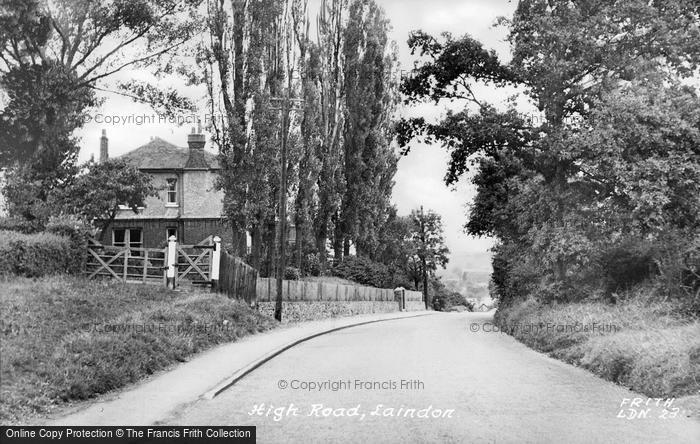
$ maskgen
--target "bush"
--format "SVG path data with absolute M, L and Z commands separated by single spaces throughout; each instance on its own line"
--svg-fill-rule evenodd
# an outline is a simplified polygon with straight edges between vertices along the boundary
M 300 270 L 298 268 L 294 267 L 287 267 L 285 268 L 284 279 L 287 280 L 299 280 L 301 276 Z
M 305 273 L 312 276 L 320 276 L 321 272 L 321 266 L 319 257 L 319 253 L 312 253 L 304 256 L 304 261 L 303 268 Z
M 26 234 L 12 231 L 0 231 L 0 274 L 9 275 L 18 275 L 32 277 L 61 273 L 76 273 L 80 271 L 79 264 L 85 255 L 84 251 L 76 249 L 70 238 L 49 233 Z
M 434 310 L 439 311 L 445 311 L 455 306 L 465 306 L 469 311 L 473 311 L 473 305 L 469 302 L 466 299 L 461 293 L 455 292 L 445 291 L 433 295 L 432 300 Z
M 636 285 L 651 277 L 654 272 L 654 257 L 651 247 L 645 243 L 627 240 L 603 252 L 600 262 L 604 275 L 604 279 L 605 291 L 607 295 L 627 290 Z
M 0 231 L 13 231 L 22 233 L 29 234 L 41 231 L 41 227 L 39 221 L 30 221 L 26 219 L 22 218 L 14 217 L 0 217 Z
M 81 242 L 86 242 L 88 237 L 92 236 L 92 231 L 90 227 L 84 223 L 81 219 L 73 215 L 62 215 L 58 216 L 51 216 L 48 221 L 45 228 L 46 231 L 57 235 L 78 239 Z
M 387 266 L 364 257 L 349 256 L 344 258 L 342 261 L 335 263 L 331 271 L 332 275 L 338 277 L 359 283 L 359 284 L 381 288 L 394 288 L 393 283 L 392 274 Z
M 66 237 L 70 239 L 74 253 L 72 256 L 73 261 L 70 265 L 70 269 L 78 272 L 85 269 L 85 263 L 87 259 L 87 248 L 88 240 L 93 234 L 91 227 L 83 222 L 79 217 L 71 215 L 64 215 L 60 216 L 51 216 L 47 222 L 45 230 L 50 233 L 57 235 Z

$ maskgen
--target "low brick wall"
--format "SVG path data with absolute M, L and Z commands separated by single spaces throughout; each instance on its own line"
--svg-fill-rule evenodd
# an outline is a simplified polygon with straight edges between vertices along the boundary
M 283 311 L 282 316 L 283 322 L 294 322 L 365 314 L 399 312 L 399 303 L 395 298 L 393 289 L 383 289 L 371 287 L 304 281 L 285 281 L 283 283 Z M 259 312 L 272 317 L 274 312 L 276 293 L 276 280 L 271 278 L 259 278 L 257 282 L 257 304 Z M 419 311 L 425 309 L 420 292 L 406 290 L 406 311 Z
M 418 311 L 425 310 L 425 304 L 424 302 L 420 300 L 416 301 L 408 301 L 407 299 L 406 306 L 406 311 Z

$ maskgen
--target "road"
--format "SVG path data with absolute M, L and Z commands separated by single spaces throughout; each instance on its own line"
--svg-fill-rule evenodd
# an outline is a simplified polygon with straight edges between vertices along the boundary
M 451 313 L 377 323 L 351 328 L 315 338 L 285 352 L 267 363 L 212 400 L 200 400 L 183 408 L 162 423 L 177 425 L 257 425 L 258 442 L 347 442 L 351 443 L 472 442 L 541 443 L 545 442 L 596 443 L 656 442 L 665 443 L 700 442 L 700 422 L 682 417 L 668 418 L 674 410 L 650 405 L 646 419 L 619 419 L 622 401 L 640 396 L 582 370 L 549 358 L 531 350 L 504 334 L 483 332 L 483 323 L 490 321 L 490 315 L 475 313 Z M 474 323 L 482 324 L 478 332 L 472 332 L 469 326 Z M 318 384 L 321 389 L 308 390 L 312 383 Z M 623 408 L 623 415 L 630 416 L 628 405 Z

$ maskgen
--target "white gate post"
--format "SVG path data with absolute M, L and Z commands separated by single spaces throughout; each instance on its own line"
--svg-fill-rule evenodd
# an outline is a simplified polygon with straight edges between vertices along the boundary
M 397 300 L 398 301 L 399 311 L 406 311 L 406 306 L 405 289 L 402 287 L 397 287 L 394 291 L 395 300 Z
M 211 287 L 213 292 L 217 291 L 219 287 L 220 262 L 221 258 L 221 239 L 218 235 L 213 238 L 214 243 L 214 247 L 213 251 L 211 267 L 211 276 L 210 276 L 212 287 Z
M 170 288 L 175 289 L 176 285 L 176 274 L 177 252 L 177 246 L 176 237 L 173 235 L 168 238 L 167 259 L 166 286 Z

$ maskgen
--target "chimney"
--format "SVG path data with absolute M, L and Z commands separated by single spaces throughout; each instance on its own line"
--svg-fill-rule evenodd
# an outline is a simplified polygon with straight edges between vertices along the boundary
M 201 133 L 201 123 L 198 123 L 198 132 L 195 132 L 195 128 L 193 126 L 191 134 L 188 135 L 188 139 L 189 155 L 186 163 L 185 168 L 190 169 L 209 169 L 209 165 L 205 157 L 204 148 L 206 141 L 205 135 Z
M 106 130 L 102 128 L 102 135 L 100 139 L 100 155 L 99 159 L 100 163 L 102 163 L 108 160 L 109 156 L 108 151 L 108 139 L 106 135 Z
M 199 127 L 199 131 L 195 132 L 195 128 L 193 126 L 191 134 L 188 135 L 188 144 L 190 151 L 195 150 L 203 150 L 206 142 L 205 136 L 201 132 L 201 124 Z

